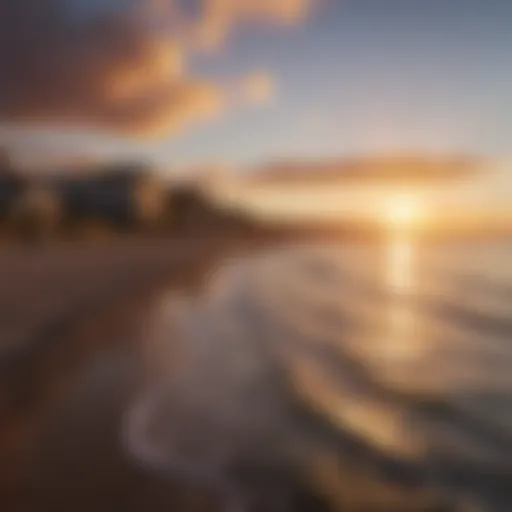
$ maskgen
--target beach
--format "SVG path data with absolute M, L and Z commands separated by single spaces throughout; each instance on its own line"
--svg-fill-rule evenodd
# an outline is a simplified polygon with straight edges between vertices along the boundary
M 0 313 L 1 317 L 0 376 L 0 507 L 6 511 L 70 511 L 217 510 L 216 497 L 151 471 L 132 460 L 120 442 L 120 427 L 124 411 L 138 386 L 141 374 L 144 337 L 140 330 L 159 297 L 169 291 L 186 290 L 207 284 L 209 277 L 229 256 L 251 254 L 258 250 L 279 245 L 276 239 L 234 238 L 143 239 L 132 237 L 93 243 L 69 242 L 37 247 L 8 245 L 0 253 Z M 502 364 L 508 364 L 512 331 L 512 277 L 506 263 L 511 245 L 504 243 L 481 247 L 459 246 L 441 249 L 423 248 L 421 259 L 410 244 L 402 240 L 386 247 L 348 246 L 344 252 L 355 283 L 349 289 L 355 305 L 362 300 L 370 328 L 367 335 L 386 339 L 400 348 L 407 339 L 436 346 L 454 332 L 489 345 L 489 365 L 501 353 Z M 503 403 L 485 405 L 492 418 L 507 418 Z M 414 383 L 422 386 L 421 368 Z M 325 510 L 311 506 L 303 510 Z M 440 378 L 447 376 L 441 368 Z

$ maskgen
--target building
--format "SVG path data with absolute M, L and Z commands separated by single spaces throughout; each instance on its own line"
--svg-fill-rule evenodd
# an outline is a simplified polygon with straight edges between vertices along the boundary
M 156 176 L 143 166 L 137 165 L 120 165 L 108 166 L 79 175 L 62 175 L 54 179 L 54 186 L 62 199 L 65 213 L 70 220 L 78 222 L 99 222 L 120 228 L 141 227 L 147 227 L 158 224 L 164 216 L 166 204 L 166 190 L 164 185 Z

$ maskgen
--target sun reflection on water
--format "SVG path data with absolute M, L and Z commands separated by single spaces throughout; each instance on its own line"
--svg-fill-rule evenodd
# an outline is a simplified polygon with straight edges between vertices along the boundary
M 405 236 L 396 236 L 390 240 L 387 250 L 385 269 L 386 269 L 386 284 L 393 292 L 404 293 L 412 291 L 414 284 L 414 248 L 412 240 Z
M 416 264 L 416 252 L 412 238 L 403 235 L 391 238 L 386 250 L 385 273 L 384 279 L 386 287 L 391 293 L 385 312 L 385 350 L 388 356 L 394 360 L 414 357 L 418 356 L 419 341 L 415 332 L 416 318 L 412 306 L 412 296 L 417 285 Z

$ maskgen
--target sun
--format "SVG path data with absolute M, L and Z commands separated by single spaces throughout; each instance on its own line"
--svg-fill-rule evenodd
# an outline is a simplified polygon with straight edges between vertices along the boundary
M 399 196 L 395 196 L 388 201 L 385 208 L 386 222 L 392 226 L 402 228 L 416 225 L 424 218 L 425 214 L 424 208 L 419 199 L 411 195 L 403 195 Z

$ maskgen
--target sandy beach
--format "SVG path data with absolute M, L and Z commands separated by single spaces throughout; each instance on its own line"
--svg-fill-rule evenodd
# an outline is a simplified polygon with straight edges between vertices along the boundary
M 199 499 L 196 492 L 191 494 L 182 489 L 178 494 L 170 483 L 143 470 L 127 459 L 118 439 L 121 414 L 136 383 L 137 368 L 133 366 L 141 339 L 136 336 L 139 321 L 147 312 L 153 297 L 169 287 L 189 286 L 202 279 L 218 259 L 248 244 L 239 242 L 191 239 L 185 240 L 116 240 L 94 244 L 70 243 L 37 248 L 5 246 L 0 253 L 0 417 L 0 508 L 5 511 L 193 510 L 185 499 Z

